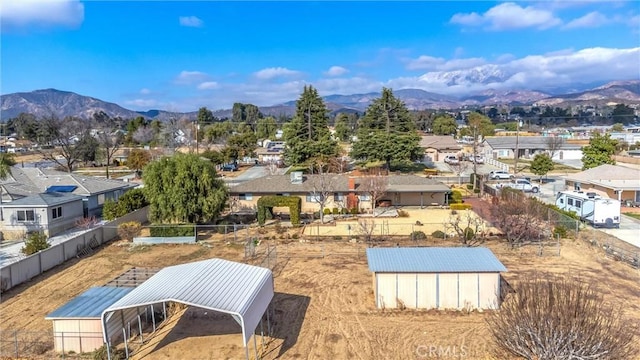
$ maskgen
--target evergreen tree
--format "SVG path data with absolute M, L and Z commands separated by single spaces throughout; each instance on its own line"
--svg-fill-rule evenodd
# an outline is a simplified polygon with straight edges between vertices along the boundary
M 368 161 L 384 161 L 389 169 L 391 161 L 408 161 L 420 159 L 424 150 L 419 146 L 420 138 L 416 130 L 414 120 L 405 104 L 394 96 L 391 89 L 383 88 L 381 97 L 373 101 L 367 109 L 358 126 L 357 136 L 358 140 L 352 145 L 351 157 Z
M 339 148 L 336 141 L 332 139 L 328 127 L 328 110 L 323 100 L 318 94 L 317 90 L 311 86 L 305 86 L 302 94 L 297 102 L 296 113 L 292 120 L 284 128 L 284 138 L 286 145 L 284 154 L 286 163 L 291 165 L 304 163 L 311 159 L 321 156 L 334 157 L 339 154 Z
M 598 133 L 594 133 L 591 138 L 588 146 L 582 147 L 583 154 L 582 161 L 584 170 L 596 167 L 605 164 L 615 164 L 615 160 L 611 156 L 615 154 L 617 140 L 611 139 L 610 134 L 602 135 Z

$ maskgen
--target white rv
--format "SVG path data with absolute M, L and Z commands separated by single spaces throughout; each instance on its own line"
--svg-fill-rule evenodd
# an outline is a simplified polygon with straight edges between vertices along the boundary
M 595 227 L 619 228 L 620 222 L 620 211 L 621 205 L 619 200 L 607 198 L 603 198 L 593 192 L 573 191 L 562 191 L 557 193 L 556 200 L 556 205 L 561 209 L 571 211 L 577 214 L 581 219 L 590 223 Z

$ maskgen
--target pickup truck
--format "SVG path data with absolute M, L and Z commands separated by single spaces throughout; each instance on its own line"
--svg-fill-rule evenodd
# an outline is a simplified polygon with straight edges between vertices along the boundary
M 504 188 L 508 187 L 526 192 L 538 193 L 540 190 L 538 185 L 531 184 L 529 180 L 525 179 L 515 179 L 510 182 L 498 184 L 496 187 L 499 188 Z

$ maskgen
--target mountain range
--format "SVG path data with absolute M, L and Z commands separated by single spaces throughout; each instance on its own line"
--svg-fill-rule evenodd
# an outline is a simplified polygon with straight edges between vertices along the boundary
M 468 107 L 503 105 L 518 106 L 529 105 L 563 107 L 575 105 L 603 105 L 609 103 L 640 104 L 640 80 L 627 80 L 610 82 L 596 87 L 574 92 L 558 93 L 530 90 L 488 90 L 472 95 L 457 97 L 429 92 L 418 89 L 402 89 L 394 91 L 394 95 L 403 101 L 410 110 L 439 109 L 458 109 Z M 153 119 L 166 120 L 172 118 L 181 118 L 196 119 L 198 110 L 185 113 L 151 110 L 145 112 L 129 110 L 117 104 L 67 91 L 52 89 L 7 94 L 0 97 L 0 119 L 5 120 L 16 117 L 21 113 L 30 113 L 38 117 L 53 115 L 60 117 L 73 116 L 90 119 L 94 113 L 104 112 L 111 117 L 131 118 L 141 116 Z M 328 109 L 333 113 L 346 112 L 363 112 L 381 93 L 373 92 L 364 94 L 338 95 L 331 95 L 323 97 Z M 260 111 L 265 115 L 280 116 L 290 116 L 295 112 L 296 100 L 277 105 L 260 107 Z M 230 118 L 232 113 L 231 109 L 213 111 L 217 118 Z M 458 81 L 453 73 L 450 81 Z

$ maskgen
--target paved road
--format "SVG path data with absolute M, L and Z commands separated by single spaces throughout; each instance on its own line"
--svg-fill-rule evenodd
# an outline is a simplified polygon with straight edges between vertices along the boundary
M 246 181 L 252 180 L 270 175 L 281 175 L 286 174 L 289 168 L 280 168 L 261 165 L 257 165 L 249 168 L 245 170 L 239 175 L 235 177 L 224 177 L 223 179 L 229 186 L 233 186 Z M 223 171 L 222 174 L 226 174 Z

